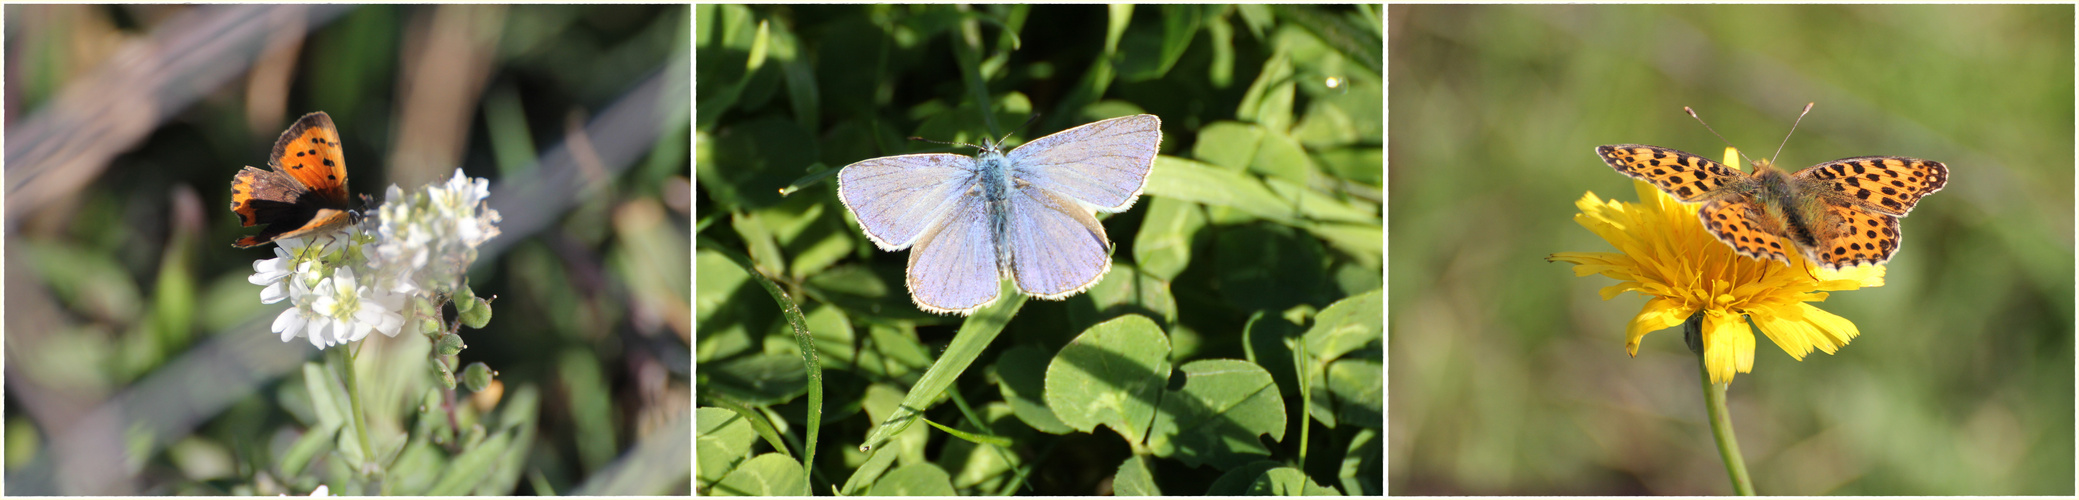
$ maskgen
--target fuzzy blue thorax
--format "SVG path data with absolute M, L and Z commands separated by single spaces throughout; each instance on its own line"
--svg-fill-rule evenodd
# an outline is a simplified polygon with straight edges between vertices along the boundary
M 990 226 L 990 237 L 996 252 L 996 263 L 1000 276 L 1011 276 L 1012 243 L 1008 235 L 1010 231 L 1010 196 L 1013 180 L 1010 161 L 1006 158 L 1000 143 L 986 142 L 976 157 L 976 169 L 980 179 L 978 184 Z

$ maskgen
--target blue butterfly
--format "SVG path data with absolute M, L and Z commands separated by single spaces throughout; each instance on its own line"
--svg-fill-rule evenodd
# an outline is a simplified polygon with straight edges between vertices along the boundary
M 1144 186 L 1161 141 L 1160 120 L 1156 115 L 1141 114 L 1098 121 L 1039 138 L 1007 152 L 997 143 L 983 144 L 975 157 L 944 153 L 900 155 L 865 160 L 844 167 L 838 174 L 838 196 L 873 243 L 885 251 L 911 250 L 906 276 L 912 300 L 922 311 L 968 315 L 998 299 L 1000 279 L 1010 279 L 1020 292 L 1043 299 L 1061 300 L 1090 288 L 1110 269 L 1112 244 L 1092 212 L 1116 213 L 1130 209 Z

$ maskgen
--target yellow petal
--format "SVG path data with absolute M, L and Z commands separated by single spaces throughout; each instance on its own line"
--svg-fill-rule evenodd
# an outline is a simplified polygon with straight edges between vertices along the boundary
M 1681 324 L 1687 317 L 1693 313 L 1694 309 L 1683 306 L 1680 302 L 1664 298 L 1656 298 L 1647 302 L 1642 310 L 1627 327 L 1627 339 L 1626 348 L 1629 355 L 1636 356 L 1640 341 L 1645 334 Z
M 1732 381 L 1735 372 L 1752 372 L 1754 340 L 1749 326 L 1742 316 L 1714 309 L 1705 311 L 1702 336 L 1706 369 L 1711 375 L 1712 383 L 1724 383 Z

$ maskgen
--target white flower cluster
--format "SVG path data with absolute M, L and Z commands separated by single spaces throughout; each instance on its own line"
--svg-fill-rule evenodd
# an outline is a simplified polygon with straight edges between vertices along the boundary
M 378 263 L 377 267 L 395 273 L 393 292 L 410 293 L 421 288 L 439 295 L 449 294 L 463 285 L 461 278 L 476 258 L 476 247 L 500 233 L 496 225 L 502 219 L 496 211 L 488 209 L 482 201 L 488 196 L 488 179 L 464 177 L 459 169 L 445 184 L 431 186 L 407 199 L 402 190 L 393 185 L 386 192 L 386 202 L 380 209 L 380 221 L 376 228 L 377 242 L 368 258 Z
M 408 198 L 393 184 L 375 218 L 341 232 L 317 237 L 276 240 L 275 257 L 256 261 L 249 282 L 264 286 L 260 300 L 268 305 L 288 299 L 292 306 L 275 319 L 271 329 L 286 342 L 302 335 L 320 349 L 359 340 L 376 331 L 393 337 L 401 331 L 408 299 L 417 293 L 448 294 L 462 285 L 461 277 L 476 257 L 476 247 L 498 234 L 499 215 L 482 204 L 488 193 L 488 179 L 464 177 L 459 168 L 448 182 L 430 185 Z

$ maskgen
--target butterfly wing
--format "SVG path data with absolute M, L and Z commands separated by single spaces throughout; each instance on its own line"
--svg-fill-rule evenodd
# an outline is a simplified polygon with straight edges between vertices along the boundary
M 1698 216 L 1706 230 L 1722 242 L 1732 247 L 1739 254 L 1758 259 L 1773 259 L 1788 264 L 1786 253 L 1792 248 L 1792 243 L 1779 236 L 1782 228 L 1759 227 L 1758 222 L 1766 219 L 1760 207 L 1747 198 L 1734 197 L 1712 200 L 1699 207 Z
M 1620 173 L 1646 182 L 1684 202 L 1702 201 L 1708 193 L 1745 175 L 1741 172 L 1704 157 L 1672 149 L 1640 144 L 1599 145 L 1596 149 L 1598 156 Z
M 1059 300 L 1083 291 L 1095 283 L 1109 270 L 1111 246 L 1103 227 L 1086 208 L 1036 185 L 1022 183 L 1011 192 L 1006 236 L 1014 281 L 1021 291 L 1042 299 Z
M 326 112 L 315 112 L 302 117 L 279 137 L 270 153 L 270 171 L 246 166 L 233 178 L 231 208 L 239 217 L 242 226 L 267 225 L 260 233 L 235 239 L 234 247 L 248 248 L 281 239 L 331 231 L 350 222 L 345 167 L 336 128 Z
M 345 209 L 348 205 L 347 176 L 338 134 L 333 122 L 324 111 L 304 115 L 278 138 L 269 155 L 271 166 L 300 182 L 319 199 L 313 200 L 328 208 Z
M 997 250 L 992 237 L 987 204 L 978 196 L 960 196 L 936 225 L 930 226 L 917 236 L 906 271 L 907 282 L 913 301 L 919 308 L 932 313 L 967 315 L 996 300 L 1000 289 Z
M 285 208 L 292 204 L 279 200 L 294 200 L 308 191 L 302 184 L 278 171 L 263 170 L 248 166 L 235 175 L 231 191 L 231 208 L 239 217 L 242 227 L 280 222 L 286 214 Z
M 1860 207 L 1828 206 L 1828 221 L 1832 226 L 1820 229 L 1819 247 L 1807 249 L 1807 258 L 1832 271 L 1863 264 L 1882 264 L 1895 254 L 1902 239 L 1898 217 L 1866 210 Z
M 1846 194 L 1864 203 L 1868 208 L 1880 213 L 1896 216 L 1905 216 L 1922 197 L 1940 190 L 1946 185 L 1947 169 L 1941 162 L 1902 157 L 1870 156 L 1835 160 L 1810 167 L 1793 174 L 1794 177 L 1823 180 L 1834 191 Z
M 912 154 L 869 159 L 846 166 L 837 174 L 838 192 L 841 201 L 853 214 L 868 237 L 881 249 L 891 251 L 909 248 L 935 223 L 957 208 L 967 198 L 974 198 L 970 193 L 975 184 L 974 158 L 950 154 Z
M 1076 127 L 1028 142 L 1006 154 L 1014 170 L 1014 178 L 1099 211 L 1120 212 L 1130 208 L 1141 192 L 1161 142 L 1160 120 L 1156 115 L 1140 114 L 1103 120 Z
M 267 225 L 260 233 L 242 237 L 233 242 L 236 248 L 249 248 L 284 238 L 290 238 L 330 231 L 349 222 L 350 216 L 347 211 L 312 202 L 315 197 L 300 181 L 280 171 L 245 167 L 233 179 L 231 209 L 238 215 L 242 226 Z

